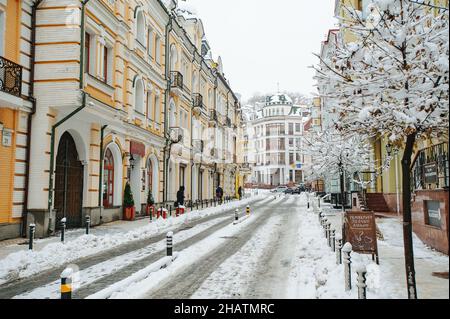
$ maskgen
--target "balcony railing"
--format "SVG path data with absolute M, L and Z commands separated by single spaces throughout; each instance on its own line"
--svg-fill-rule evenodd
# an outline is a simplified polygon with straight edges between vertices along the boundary
M 176 71 L 171 71 L 170 75 L 170 79 L 171 87 L 174 88 L 183 89 L 183 76 L 180 72 Z
M 216 110 L 210 110 L 210 114 L 209 116 L 210 122 L 217 122 L 218 120 L 218 115 Z
M 7 59 L 0 57 L 0 91 L 19 97 L 21 96 L 22 82 L 22 66 L 19 65 Z
M 192 101 L 194 110 L 195 109 L 200 109 L 200 110 L 204 107 L 203 104 L 203 98 L 201 94 L 197 93 L 196 92 L 193 96 Z
M 413 180 L 412 190 L 437 189 L 441 188 L 448 189 L 449 185 L 449 166 L 448 153 L 449 143 L 441 143 L 422 150 L 418 153 L 411 171 L 412 182 Z

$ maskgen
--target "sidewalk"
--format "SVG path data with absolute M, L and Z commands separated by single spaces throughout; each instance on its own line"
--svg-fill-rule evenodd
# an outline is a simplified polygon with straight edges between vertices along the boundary
M 403 233 L 401 220 L 395 216 L 391 218 L 377 218 L 376 221 L 378 227 L 384 236 L 384 240 L 378 240 L 378 245 L 381 271 L 386 277 L 380 279 L 380 285 L 385 280 L 389 281 L 389 287 L 392 291 L 393 298 L 407 298 L 404 257 L 403 242 Z M 433 272 L 449 272 L 449 257 L 439 252 L 435 251 L 424 245 L 422 241 L 413 233 L 414 256 L 418 297 L 422 299 L 449 299 L 449 281 L 432 275 Z M 336 228 L 336 233 L 341 233 L 342 227 L 342 211 L 331 208 L 331 205 L 324 203 L 322 209 L 328 219 L 332 224 L 332 228 Z

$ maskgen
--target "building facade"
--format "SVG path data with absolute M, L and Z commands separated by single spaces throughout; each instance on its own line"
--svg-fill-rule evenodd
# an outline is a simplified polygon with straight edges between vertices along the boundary
M 259 105 L 247 123 L 247 160 L 253 164 L 252 171 L 251 182 L 264 186 L 270 187 L 295 183 L 299 184 L 304 182 L 304 177 L 303 166 L 309 164 L 309 157 L 303 152 L 303 143 L 304 125 L 309 120 L 310 114 L 310 110 L 308 106 L 304 105 L 294 105 L 290 97 L 284 94 L 277 94 L 266 97 L 266 101 L 263 105 Z
M 34 111 L 33 93 L 30 80 L 31 74 L 30 70 L 31 60 L 31 9 L 32 1 L 0 0 L 0 140 L 0 240 L 20 235 L 23 231 L 23 217 L 26 212 L 27 195 L 26 190 L 28 183 L 28 169 L 30 125 L 31 115 Z
M 137 217 L 147 214 L 147 199 L 150 192 L 157 205 L 173 205 L 180 186 L 184 186 L 187 200 L 212 199 L 219 184 L 225 189 L 225 196 L 235 197 L 237 186 L 243 183 L 238 160 L 238 142 L 241 123 L 240 102 L 224 75 L 221 58 L 213 59 L 201 20 L 192 12 L 176 1 L 143 0 L 101 0 L 91 1 L 63 0 L 23 1 L 3 0 L 0 4 L 0 30 L 1 58 L 16 63 L 23 72 L 21 90 L 0 89 L 0 113 L 4 140 L 9 139 L 8 146 L 1 146 L 2 174 L 9 176 L 9 182 L 0 188 L 9 190 L 0 213 L 0 227 L 19 228 L 35 222 L 37 237 L 44 237 L 55 233 L 60 228 L 60 220 L 65 217 L 69 228 L 81 227 L 87 215 L 94 225 L 123 218 L 123 194 L 126 183 L 130 183 Z M 20 232 L 15 230 L 2 237 L 7 238 L 20 236 Z M 28 136 L 28 119 L 33 130 Z

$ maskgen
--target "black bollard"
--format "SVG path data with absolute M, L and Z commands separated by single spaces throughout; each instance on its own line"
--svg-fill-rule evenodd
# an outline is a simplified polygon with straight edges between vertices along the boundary
M 65 216 L 62 220 L 61 218 L 61 242 L 63 242 L 64 244 L 65 236 L 66 220 Z
M 90 230 L 90 226 L 91 222 L 90 217 L 89 215 L 86 215 L 86 235 L 88 235 Z
M 173 232 L 168 232 L 166 237 L 167 249 L 167 256 L 172 256 L 173 252 Z
M 30 224 L 29 227 L 29 250 L 33 250 L 33 245 L 35 230 L 35 226 L 36 228 L 35 224 Z

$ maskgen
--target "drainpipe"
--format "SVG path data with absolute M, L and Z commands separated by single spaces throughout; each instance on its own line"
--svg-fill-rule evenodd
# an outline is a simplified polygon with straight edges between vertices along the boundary
M 165 35 L 165 77 L 166 85 L 164 107 L 164 128 L 165 146 L 163 150 L 163 203 L 165 203 L 167 199 L 167 187 L 168 167 L 170 159 L 170 152 L 171 146 L 169 143 L 168 130 L 169 132 L 168 121 L 168 103 L 170 95 L 171 85 L 170 80 L 170 68 L 169 49 L 170 51 L 169 43 L 170 45 L 169 36 L 172 29 L 172 14 L 168 13 L 169 17 L 169 21 L 166 26 Z
M 100 224 L 102 224 L 102 213 L 103 209 L 102 198 L 102 186 L 103 172 L 104 152 L 104 132 L 108 125 L 104 125 L 101 127 L 100 154 L 100 164 L 99 179 L 98 188 L 99 192 L 98 197 L 98 203 L 100 211 Z
M 21 237 L 26 237 L 27 232 L 26 221 L 26 215 L 28 211 L 28 192 L 30 176 L 29 177 L 30 171 L 29 167 L 30 165 L 31 149 L 30 151 L 31 143 L 32 123 L 32 119 L 36 111 L 36 100 L 34 97 L 34 89 L 35 67 L 35 54 L 36 32 L 36 15 L 37 9 L 43 0 L 38 0 L 32 5 L 31 24 L 31 39 L 30 54 L 30 76 L 29 95 L 29 99 L 32 103 L 32 110 L 28 117 L 28 136 L 27 140 L 26 163 L 26 176 L 25 187 L 24 210 L 22 211 L 21 232 Z

